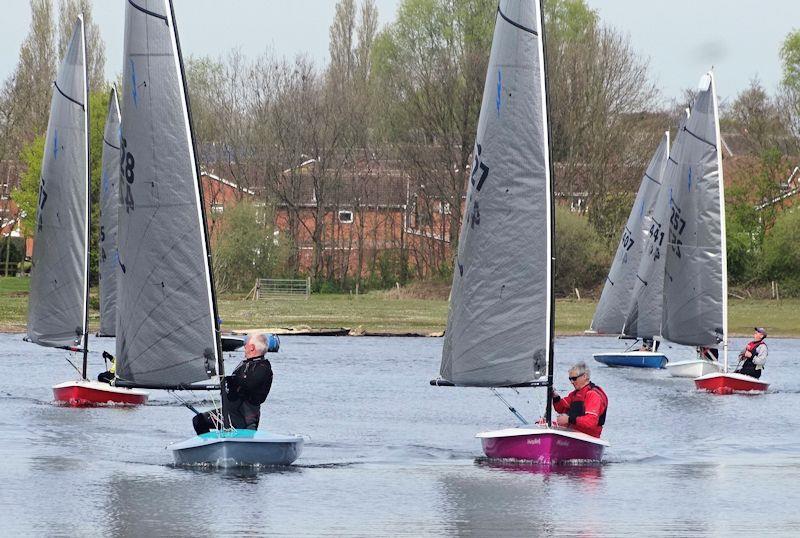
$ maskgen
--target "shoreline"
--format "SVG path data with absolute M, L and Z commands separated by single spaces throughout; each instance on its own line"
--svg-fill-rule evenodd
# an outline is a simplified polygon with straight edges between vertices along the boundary
M 259 327 L 236 329 L 221 332 L 224 334 L 243 335 L 251 333 L 271 333 L 280 336 L 307 336 L 330 337 L 388 337 L 401 338 L 405 337 L 426 338 L 440 338 L 444 337 L 444 331 L 422 331 L 418 332 L 412 331 L 375 331 L 365 330 L 359 327 L 354 328 L 342 327 L 322 327 L 314 328 L 303 325 L 290 327 Z M 617 335 L 589 333 L 570 331 L 556 331 L 556 338 L 585 336 L 586 337 L 614 337 Z M 7 325 L 0 323 L 0 333 L 7 334 L 26 334 L 26 327 L 17 325 Z M 800 339 L 800 335 L 769 334 L 768 338 L 792 339 Z M 746 333 L 730 333 L 729 338 L 747 338 L 752 335 Z M 96 328 L 90 331 L 90 335 L 94 336 Z

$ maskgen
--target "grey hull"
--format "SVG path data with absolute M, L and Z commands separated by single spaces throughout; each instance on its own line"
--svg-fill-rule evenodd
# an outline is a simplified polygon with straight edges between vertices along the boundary
M 260 432 L 255 436 L 249 438 L 229 437 L 208 437 L 198 436 L 171 446 L 175 463 L 177 465 L 197 466 L 198 465 L 224 468 L 258 466 L 284 466 L 292 464 L 301 454 L 304 441 L 302 437 L 270 434 Z

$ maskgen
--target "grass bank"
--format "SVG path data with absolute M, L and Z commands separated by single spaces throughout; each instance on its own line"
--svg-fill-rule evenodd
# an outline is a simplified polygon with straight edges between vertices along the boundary
M 437 334 L 445 329 L 447 314 L 447 300 L 439 298 L 421 298 L 393 292 L 376 292 L 358 296 L 326 294 L 312 296 L 308 299 L 279 299 L 259 301 L 249 301 L 235 295 L 224 295 L 218 299 L 224 329 L 278 328 L 305 327 L 315 329 L 343 328 L 360 329 L 369 332 Z M 754 325 L 767 326 L 772 336 L 800 337 L 800 324 L 797 313 L 800 309 L 800 299 L 785 299 L 780 301 L 761 299 L 744 300 L 732 298 L 729 304 L 729 328 L 732 335 L 749 336 Z M 27 318 L 28 278 L 0 277 L 0 332 L 24 332 Z M 556 302 L 556 330 L 559 335 L 581 334 L 589 325 L 597 303 L 590 300 L 563 299 Z M 95 332 L 99 321 L 97 309 L 90 309 L 90 329 Z

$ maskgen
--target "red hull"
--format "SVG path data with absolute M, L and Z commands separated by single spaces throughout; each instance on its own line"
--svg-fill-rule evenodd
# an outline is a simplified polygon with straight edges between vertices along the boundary
M 767 390 L 769 384 L 747 376 L 738 375 L 734 376 L 727 374 L 712 374 L 695 379 L 695 384 L 697 389 L 705 390 L 717 394 L 725 395 L 740 392 L 763 392 Z M 746 377 L 748 379 L 741 379 Z
M 113 404 L 140 405 L 146 403 L 148 398 L 147 394 L 143 394 L 134 392 L 123 392 L 85 386 L 78 384 L 72 384 L 67 386 L 63 386 L 53 387 L 54 399 L 71 407 L 89 407 L 104 404 Z

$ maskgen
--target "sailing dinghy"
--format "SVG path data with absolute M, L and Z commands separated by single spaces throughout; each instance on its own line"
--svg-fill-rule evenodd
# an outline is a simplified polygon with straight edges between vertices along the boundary
M 673 363 L 666 368 L 675 376 L 701 375 L 700 379 L 725 379 L 727 375 L 728 339 L 728 279 L 725 231 L 725 201 L 719 116 L 714 73 L 709 71 L 702 79 L 690 114 L 677 134 L 672 150 L 664 188 L 670 195 L 661 208 L 667 229 L 665 238 L 662 334 L 667 340 L 688 346 L 722 348 L 724 372 L 718 373 L 719 363 L 701 358 Z M 704 380 L 696 384 L 703 389 Z
M 177 464 L 232 466 L 291 464 L 301 453 L 303 437 L 232 429 L 228 418 L 223 359 L 206 224 L 185 77 L 172 3 L 168 0 L 129 0 L 126 6 L 122 110 L 123 114 L 121 149 L 120 211 L 118 237 L 120 273 L 118 282 L 117 365 L 117 386 L 172 390 L 220 390 L 222 423 L 219 429 L 170 446 Z
M 73 406 L 88 406 L 107 403 L 140 404 L 147 400 L 147 392 L 120 388 L 88 379 L 88 287 L 90 212 L 89 107 L 83 18 L 79 16 L 55 81 L 45 143 L 34 246 L 26 340 L 40 345 L 82 353 L 82 366 L 79 370 L 80 379 L 52 386 L 55 400 Z
M 630 214 L 623 229 L 623 233 L 593 318 L 590 331 L 599 334 L 618 334 L 624 337 L 640 337 L 654 340 L 660 333 L 630 335 L 625 332 L 625 323 L 628 309 L 636 282 L 637 271 L 647 243 L 646 240 L 653 222 L 653 214 L 662 183 L 662 177 L 669 155 L 669 132 L 665 132 L 645 171 Z M 593 358 L 598 362 L 614 367 L 664 368 L 668 361 L 665 354 L 655 351 L 635 350 L 622 352 L 594 353 Z
M 665 186 L 670 194 L 666 215 L 668 232 L 665 265 L 663 321 L 662 333 L 666 339 L 681 344 L 695 346 L 722 347 L 723 360 L 722 371 L 707 373 L 695 379 L 696 388 L 722 394 L 743 391 L 766 391 L 768 384 L 745 375 L 728 372 L 728 304 L 724 185 L 719 116 L 714 74 L 710 71 L 703 78 L 690 115 L 677 138 L 687 142 L 679 145 L 677 139 Z M 673 364 L 677 373 L 701 373 L 709 361 L 698 359 Z
M 501 388 L 506 387 L 546 387 L 545 426 L 526 423 L 519 427 L 479 433 L 485 454 L 491 458 L 510 458 L 548 464 L 574 460 L 599 460 L 608 442 L 575 431 L 551 426 L 553 390 L 553 247 L 554 219 L 543 41 L 543 17 L 539 0 L 501 0 L 498 9 L 475 146 L 472 173 L 467 189 L 466 217 L 461 228 L 439 379 L 430 381 L 432 385 L 445 386 Z

